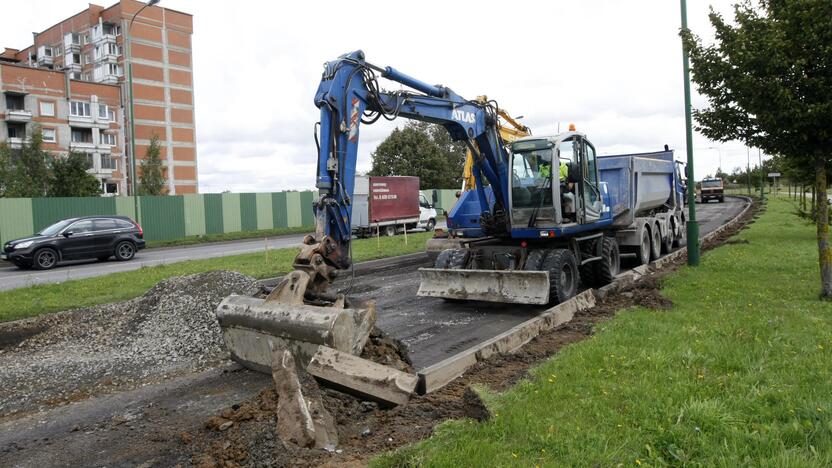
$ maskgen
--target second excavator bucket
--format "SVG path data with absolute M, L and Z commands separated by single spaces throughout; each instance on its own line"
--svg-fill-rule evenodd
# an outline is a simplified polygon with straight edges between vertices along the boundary
M 233 295 L 226 298 L 219 305 L 216 312 L 226 346 L 234 360 L 251 369 L 267 373 L 271 372 L 272 349 L 284 349 L 292 351 L 298 361 L 304 365 L 309 362 L 319 346 L 324 345 L 346 353 L 357 355 L 361 353 L 376 320 L 375 304 L 371 301 L 359 308 L 348 307 L 344 295 L 327 296 L 320 286 L 332 280 L 331 272 L 316 253 L 321 244 L 309 239 L 299 258 L 306 252 L 310 253 L 311 262 L 295 265 L 296 269 L 284 277 L 265 299 Z
M 417 295 L 450 299 L 486 301 L 491 302 L 543 305 L 549 303 L 549 273 L 541 271 L 479 270 L 420 268 L 420 285 Z

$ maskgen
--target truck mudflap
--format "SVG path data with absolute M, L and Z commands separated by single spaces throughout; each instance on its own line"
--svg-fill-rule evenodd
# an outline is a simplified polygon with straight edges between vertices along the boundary
M 433 268 L 420 268 L 420 287 L 416 295 L 426 297 L 437 297 L 449 299 L 472 300 L 505 303 L 530 304 L 544 305 L 549 303 L 549 272 L 537 271 L 494 270 L 437 269 Z

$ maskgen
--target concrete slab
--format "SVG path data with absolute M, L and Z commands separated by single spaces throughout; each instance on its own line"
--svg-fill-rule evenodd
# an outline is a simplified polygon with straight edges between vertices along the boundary
M 411 395 L 415 390 L 418 380 L 417 376 L 410 374 L 346 353 L 324 346 L 320 346 L 307 367 L 307 371 L 317 378 L 363 397 L 389 404 L 402 405 L 407 403 Z
M 595 305 L 595 297 L 592 290 L 586 290 L 568 301 L 557 305 L 497 336 L 438 363 L 425 368 L 418 372 L 419 381 L 418 390 L 419 394 L 426 394 L 441 388 L 460 376 L 469 368 L 478 362 L 485 360 L 496 354 L 514 352 L 544 331 L 548 331 L 572 320 L 576 312 L 590 308 Z

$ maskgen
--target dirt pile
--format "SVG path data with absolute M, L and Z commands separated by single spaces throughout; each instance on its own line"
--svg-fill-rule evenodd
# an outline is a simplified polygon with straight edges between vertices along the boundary
M 368 360 L 391 367 L 403 372 L 413 373 L 412 363 L 406 346 L 400 341 L 383 333 L 378 327 L 374 327 L 370 332 L 370 336 L 362 351 L 361 357 Z
M 214 312 L 220 301 L 229 294 L 251 294 L 257 290 L 257 283 L 254 279 L 238 273 L 222 271 L 166 279 L 140 297 L 129 301 L 76 310 L 0 325 L 0 337 L 6 337 L 4 349 L 0 349 L 0 380 L 5 384 L 0 390 L 0 415 L 32 410 L 42 406 L 78 400 L 100 391 L 166 377 L 179 372 L 202 369 L 226 357 L 221 334 Z

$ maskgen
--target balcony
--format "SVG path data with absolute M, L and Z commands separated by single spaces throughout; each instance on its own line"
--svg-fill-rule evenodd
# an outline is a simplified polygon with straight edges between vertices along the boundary
M 80 53 L 81 47 L 80 35 L 70 33 L 64 36 L 64 48 L 66 54 Z
M 105 34 L 95 35 L 93 37 L 93 44 L 97 45 L 101 45 L 109 43 L 116 44 L 116 36 L 113 34 L 103 33 Z
M 6 120 L 12 122 L 16 122 L 27 123 L 32 120 L 32 112 L 27 110 L 21 109 L 8 109 L 6 113 Z
M 71 126 L 87 128 L 91 128 L 95 125 L 92 116 L 69 115 L 68 120 Z
M 50 55 L 38 55 L 37 60 L 37 65 L 43 67 L 50 67 L 53 65 L 54 61 L 53 57 Z
M 8 140 L 9 148 L 14 149 L 21 149 L 23 145 L 24 141 L 24 139 L 19 137 L 9 137 Z

